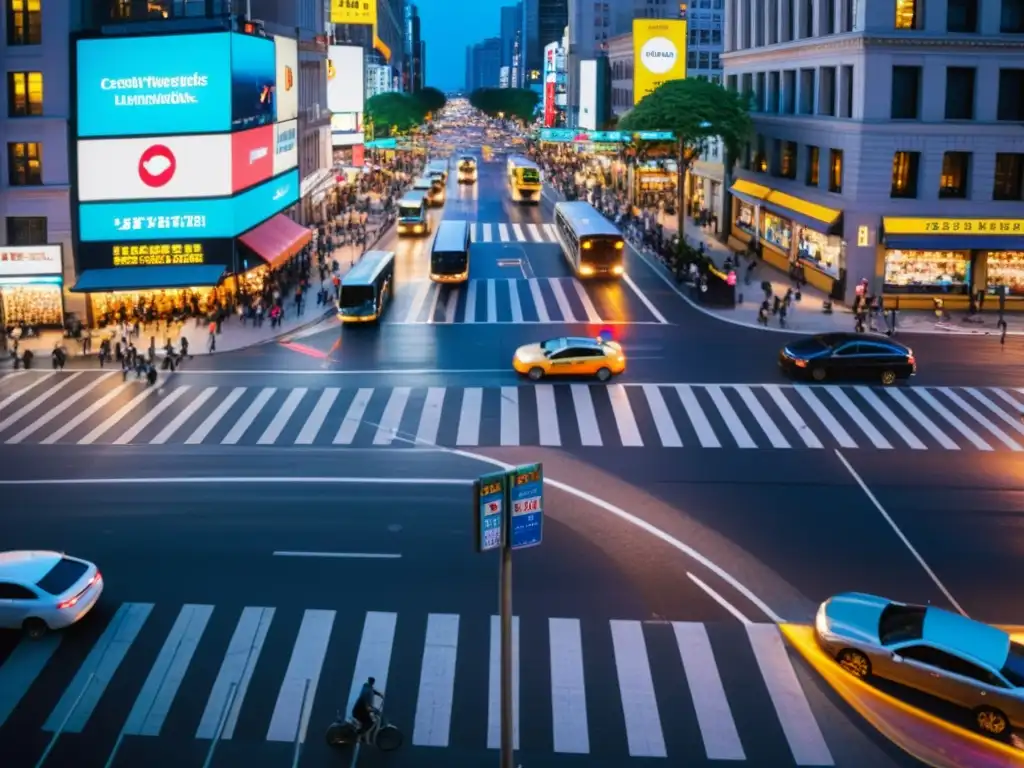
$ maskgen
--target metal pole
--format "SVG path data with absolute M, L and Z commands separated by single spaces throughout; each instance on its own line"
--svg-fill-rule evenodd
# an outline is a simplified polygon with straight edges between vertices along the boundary
M 55 731 L 49 743 L 37 762 L 35 768 L 41 768 L 51 753 L 68 722 L 95 678 L 95 671 L 88 677 L 79 694 L 63 719 L 59 726 Z
M 308 722 L 306 708 L 308 695 L 311 681 L 307 678 L 304 684 L 304 690 L 301 703 L 299 723 L 295 740 L 293 757 L 292 768 L 298 768 L 301 750 L 305 735 L 305 727 Z
M 229 687 L 229 693 L 216 730 L 211 741 L 211 744 L 203 764 L 203 768 L 210 768 L 214 757 L 215 751 L 226 725 L 230 712 L 233 708 L 235 699 L 238 691 L 237 683 L 232 682 Z
M 500 586 L 501 663 L 500 668 L 501 692 L 501 768 L 514 768 L 514 715 L 513 710 L 512 603 L 512 550 L 507 541 L 501 552 Z

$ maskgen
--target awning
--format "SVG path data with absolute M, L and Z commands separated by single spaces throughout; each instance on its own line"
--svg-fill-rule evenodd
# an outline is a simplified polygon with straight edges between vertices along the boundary
M 126 267 L 83 271 L 72 290 L 74 292 L 89 293 L 116 291 L 166 289 L 215 286 L 223 279 L 226 267 L 219 265 L 161 265 L 156 266 Z
M 972 219 L 883 217 L 883 233 L 885 245 L 891 249 L 949 251 L 986 250 L 997 251 L 1024 251 L 1024 219 Z
M 758 205 L 772 192 L 769 188 L 755 183 L 743 180 L 736 180 L 730 189 L 731 194 L 739 198 L 750 205 Z
M 815 231 L 830 235 L 841 217 L 841 211 L 833 209 L 798 198 L 778 191 L 772 190 L 765 200 L 761 204 L 768 209 L 792 221 Z
M 296 223 L 284 214 L 278 214 L 241 236 L 240 241 L 262 258 L 272 268 L 295 255 L 311 241 L 312 231 L 305 227 Z

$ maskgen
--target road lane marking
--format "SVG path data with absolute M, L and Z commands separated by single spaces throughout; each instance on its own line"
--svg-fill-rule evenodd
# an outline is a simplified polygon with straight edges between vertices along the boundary
M 778 628 L 770 624 L 748 624 L 745 628 L 761 673 L 796 764 L 800 766 L 834 766 L 834 761 L 790 660 Z
M 374 688 L 386 695 L 390 663 L 392 655 L 397 623 L 397 613 L 369 611 L 366 615 L 354 669 L 347 705 L 345 711 L 347 715 L 353 709 L 363 686 L 371 676 L 375 678 Z
M 161 730 L 213 611 L 214 605 L 185 604 L 182 608 L 164 643 L 139 693 L 123 727 L 123 734 L 130 735 L 159 736 Z
M 446 392 L 446 387 L 430 387 L 426 395 L 415 439 L 418 444 L 434 445 L 437 441 Z
M 59 416 L 92 391 L 106 382 L 115 373 L 109 373 L 100 377 L 85 387 L 78 390 L 69 397 L 51 406 L 46 413 L 4 442 L 8 444 L 15 444 L 19 443 Z
M 500 617 L 492 615 L 490 623 L 490 644 L 488 694 L 488 724 L 487 747 L 491 749 L 500 749 L 501 743 L 501 628 Z M 520 645 L 519 616 L 512 616 L 512 703 L 513 725 L 513 749 L 520 749 L 520 684 L 519 653 Z
M 736 443 L 739 448 L 744 449 L 756 448 L 756 445 L 720 386 L 711 385 L 704 388 L 711 399 Z
M 6 407 L 26 393 L 43 383 L 51 380 L 50 376 L 42 376 L 23 388 L 12 393 L 0 401 L 0 413 L 2 413 Z M 9 377 L 26 373 L 25 371 L 20 371 L 13 374 L 8 374 Z
M 37 407 L 49 398 L 77 379 L 82 373 L 75 373 L 61 381 L 57 384 L 26 404 L 2 421 L 0 421 L 0 432 L 19 421 L 22 417 Z M 21 395 L 19 391 L 16 395 Z
M 941 403 L 925 388 L 913 390 L 917 396 L 931 407 L 945 421 L 978 449 L 984 451 L 994 451 L 993 447 L 982 439 L 961 420 Z
M 610 623 L 615 664 L 625 724 L 629 755 L 633 757 L 667 757 L 666 749 L 642 624 L 638 621 L 612 620 Z
M 111 443 L 115 445 L 126 445 L 131 443 L 140 433 L 157 419 L 164 411 L 168 409 L 179 399 L 190 390 L 190 385 L 183 385 L 173 389 L 169 394 L 164 395 L 156 405 L 146 413 L 134 424 Z
M 492 226 L 489 222 L 482 225 L 483 231 L 483 241 L 487 243 L 492 242 Z
M 792 448 L 790 444 L 774 422 L 748 385 L 734 385 L 733 389 L 737 392 L 749 411 L 753 415 L 759 426 L 769 440 L 773 448 L 782 449 Z
M 320 431 L 329 412 L 340 392 L 340 388 L 328 387 L 321 394 L 294 441 L 295 445 L 312 445 Z
M 553 224 L 549 223 L 542 224 L 544 231 L 547 235 L 548 240 L 552 242 L 557 242 L 556 231 Z
M 968 387 L 963 389 L 988 410 L 1010 427 L 1024 436 L 1024 424 L 1017 418 L 1010 417 L 1004 410 L 990 400 L 982 393 L 977 389 L 972 387 Z
M 642 447 L 644 443 L 625 388 L 620 384 L 610 384 L 607 389 L 608 396 L 610 401 L 622 445 L 626 447 Z
M 582 446 L 602 446 L 603 442 L 589 385 L 585 384 L 570 384 L 570 390 Z
M 460 413 L 456 443 L 460 446 L 478 446 L 480 441 L 480 433 L 483 389 L 478 387 L 464 388 Z
M 868 438 L 877 449 L 892 449 L 892 445 L 869 420 L 840 387 L 827 384 L 824 388 L 857 426 Z
M 373 394 L 373 388 L 359 388 L 343 420 L 333 441 L 335 445 L 346 445 L 351 444 L 356 435 L 361 424 L 367 407 Z
M 508 226 L 502 223 L 498 225 L 499 238 L 501 242 L 506 243 L 510 241 Z
M 231 408 L 247 391 L 247 387 L 235 387 L 224 400 L 207 417 L 185 441 L 186 445 L 201 444 L 228 412 Z
M 221 442 L 222 445 L 236 445 L 250 428 L 258 415 L 277 391 L 277 387 L 264 387 L 238 419 Z
M 521 225 L 517 223 L 513 223 L 511 226 L 516 240 L 517 242 L 527 241 L 528 239 L 525 234 Z
M 952 440 L 900 390 L 896 388 L 887 388 L 886 391 L 890 397 L 944 448 L 948 450 L 960 450 L 960 446 Z
M 424 281 L 420 284 L 415 294 L 411 305 L 409 311 L 406 316 L 406 321 L 413 323 L 417 321 L 422 311 L 433 283 Z
M 518 281 L 514 279 L 507 279 L 507 285 L 509 294 L 512 320 L 513 323 L 521 323 L 523 320 L 523 314 L 517 285 Z
M 706 628 L 703 624 L 692 622 L 673 622 L 672 626 L 705 749 L 708 760 L 746 760 L 745 754 L 724 688 Z
M 91 445 L 116 425 L 122 423 L 125 419 L 138 405 L 156 392 L 155 388 L 147 387 L 103 422 L 78 441 L 77 445 Z
M 581 282 L 573 278 L 567 278 L 573 286 L 578 297 L 584 309 L 588 322 L 595 323 L 602 323 L 601 318 L 596 308 Z
M 215 394 L 218 388 L 214 385 L 206 388 L 182 410 L 175 416 L 173 420 L 160 431 L 149 443 L 156 445 L 164 444 Z
M 871 388 L 862 385 L 854 386 L 855 390 L 903 440 L 913 450 L 926 450 L 927 446 L 918 438 L 878 396 Z
M 0 666 L 0 726 L 1 728 L 26 694 L 60 645 L 62 634 L 50 633 L 38 640 L 22 639 Z
M 413 729 L 413 744 L 418 746 L 449 747 L 459 631 L 459 616 L 455 614 L 431 614 L 428 617 Z
M 520 444 L 519 416 L 519 387 L 501 387 L 500 422 L 500 445 L 505 446 L 516 446 Z
M 371 553 L 349 552 L 324 552 L 302 551 L 275 551 L 271 554 L 276 557 L 315 558 L 342 559 L 401 559 L 402 555 L 397 553 Z
M 1019 444 L 1007 435 L 990 420 L 949 387 L 941 387 L 937 389 L 991 433 L 997 439 L 1012 451 L 1017 452 L 1024 450 Z
M 431 283 L 431 294 L 428 312 L 426 319 L 426 324 L 434 324 L 440 295 L 440 285 L 436 283 Z
M 660 324 L 669 324 L 666 318 L 660 312 L 653 303 L 640 289 L 628 274 L 624 274 L 622 279 L 638 297 L 650 313 L 656 320 Z
M 741 611 L 730 603 L 718 592 L 692 573 L 687 571 L 686 576 L 697 586 L 741 623 L 746 624 L 753 623 Z
M 196 733 L 196 739 L 213 739 L 230 701 L 230 708 L 225 719 L 221 738 L 228 740 L 232 738 L 246 693 L 276 610 L 268 607 L 245 607 L 236 626 L 210 694 Z
M 486 301 L 487 323 L 495 323 L 497 320 L 496 279 L 488 279 L 486 289 Z
M 538 315 L 539 322 L 546 323 L 550 322 L 549 316 L 539 284 L 539 278 L 528 278 L 530 290 L 534 305 Z
M 540 231 L 538 225 L 530 223 L 525 226 L 530 235 L 533 241 L 538 242 L 544 242 L 544 238 Z
M 859 447 L 846 430 L 824 405 L 810 388 L 805 386 L 797 386 L 796 391 L 825 427 L 842 447 L 855 449 Z
M 555 753 L 589 754 L 590 748 L 585 689 L 581 628 L 580 619 L 551 618 L 548 620 L 553 726 L 553 744 Z
M 295 411 L 308 391 L 306 388 L 296 388 L 290 392 L 286 399 L 257 441 L 257 445 L 274 445 L 292 417 Z
M 477 280 L 469 280 L 468 284 L 467 297 L 463 323 L 476 323 L 477 297 Z
M 695 396 L 690 385 L 675 385 L 679 398 L 696 433 L 701 446 L 705 448 L 720 448 L 721 444 Z
M 448 293 L 444 309 L 444 324 L 451 324 L 455 322 L 459 296 L 461 291 L 457 288 L 451 288 Z
M 300 744 L 305 742 L 309 719 L 336 614 L 334 610 L 317 610 L 311 609 L 304 612 L 287 670 L 279 692 L 266 737 L 267 741 L 287 742 L 294 743 L 297 738 Z
M 577 322 L 574 315 L 570 304 L 559 279 L 548 279 L 548 283 L 551 289 L 564 322 Z
M 814 449 L 822 449 L 824 446 L 787 398 L 777 384 L 767 384 L 764 388 L 772 400 L 787 419 L 803 441 L 806 447 Z
M 647 384 L 642 387 L 645 396 L 662 445 L 664 447 L 683 447 L 683 442 L 675 426 L 665 401 L 658 386 Z
M 387 402 L 373 439 L 373 445 L 391 445 L 395 437 L 400 431 L 402 418 L 408 403 L 411 392 L 411 387 L 395 387 L 392 392 Z

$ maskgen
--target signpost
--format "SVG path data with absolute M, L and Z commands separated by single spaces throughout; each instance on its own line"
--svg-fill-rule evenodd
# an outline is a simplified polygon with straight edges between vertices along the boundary
M 501 549 L 499 581 L 501 712 L 501 768 L 514 768 L 514 740 L 512 630 L 512 551 L 540 545 L 543 537 L 543 466 L 538 463 L 518 466 L 506 472 L 483 475 L 474 482 L 474 535 L 476 552 Z

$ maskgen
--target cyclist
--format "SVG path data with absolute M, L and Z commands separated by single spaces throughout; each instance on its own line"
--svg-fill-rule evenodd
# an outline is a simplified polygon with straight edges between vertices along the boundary
M 375 689 L 375 677 L 369 677 L 362 687 L 352 710 L 352 717 L 360 724 L 360 734 L 364 733 L 374 726 L 375 718 L 373 714 L 377 711 L 373 705 L 377 696 L 383 701 L 384 695 Z

